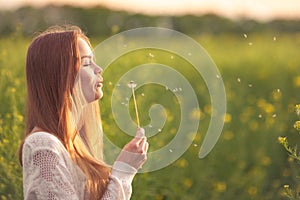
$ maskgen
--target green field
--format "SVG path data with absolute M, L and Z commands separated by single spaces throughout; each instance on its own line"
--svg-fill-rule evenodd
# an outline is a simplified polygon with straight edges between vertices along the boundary
M 227 102 L 227 109 L 226 122 L 221 136 L 217 144 L 210 154 L 202 160 L 198 158 L 199 149 L 209 123 L 210 115 L 210 104 L 209 97 L 201 77 L 194 77 L 189 64 L 177 56 L 176 62 L 167 60 L 170 56 L 168 52 L 150 51 L 157 56 L 149 58 L 149 50 L 133 52 L 120 58 L 112 64 L 115 71 L 108 71 L 104 73 L 105 85 L 104 92 L 109 95 L 101 101 L 101 113 L 104 130 L 117 144 L 124 145 L 130 137 L 118 137 L 120 132 L 111 115 L 109 94 L 111 93 L 111 87 L 108 82 L 114 83 L 121 74 L 132 66 L 147 62 L 157 62 L 176 67 L 187 76 L 194 88 L 200 101 L 201 119 L 199 130 L 196 139 L 190 147 L 176 162 L 158 171 L 137 175 L 133 184 L 133 200 L 148 199 L 167 200 L 172 199 L 220 199 L 224 200 L 241 199 L 283 199 L 283 186 L 287 184 L 292 188 L 297 188 L 298 164 L 289 157 L 277 140 L 278 136 L 287 136 L 292 144 L 296 144 L 300 139 L 292 125 L 297 118 L 293 107 L 300 102 L 300 58 L 299 54 L 300 46 L 300 35 L 294 34 L 260 33 L 247 35 L 242 34 L 198 35 L 191 36 L 196 40 L 206 49 L 218 67 L 222 75 L 226 90 Z M 25 105 L 25 62 L 26 50 L 30 39 L 14 34 L 8 37 L 0 39 L 0 175 L 0 199 L 22 199 L 22 178 L 21 169 L 18 163 L 17 151 L 20 140 L 23 134 Z M 142 126 L 149 122 L 148 111 L 151 103 L 158 103 L 165 106 L 168 116 L 166 125 L 160 134 L 149 139 L 150 151 L 165 145 L 174 135 L 166 133 L 174 133 L 178 127 L 178 109 L 169 103 L 174 100 L 171 93 L 165 98 L 155 98 L 163 89 L 158 87 L 148 88 L 146 86 L 136 91 L 140 108 Z M 102 41 L 94 37 L 92 41 L 94 45 Z M 140 93 L 145 93 L 144 98 L 140 97 Z M 133 111 L 131 102 L 128 107 Z

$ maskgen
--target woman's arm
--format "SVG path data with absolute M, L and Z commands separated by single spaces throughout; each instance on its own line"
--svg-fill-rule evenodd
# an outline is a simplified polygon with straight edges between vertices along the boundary
M 113 166 L 113 169 L 110 177 L 110 181 L 108 185 L 107 190 L 103 196 L 102 200 L 113 200 L 111 199 L 129 200 L 131 196 L 132 192 L 132 181 L 138 169 L 143 165 L 147 158 L 148 145 L 147 140 L 144 133 L 144 129 L 139 128 L 135 137 L 127 144 L 126 144 Z
M 102 198 L 102 200 L 113 200 L 115 199 L 126 200 L 130 199 L 132 192 L 132 181 L 137 171 L 136 169 L 125 163 L 124 162 L 116 161 L 113 166 L 112 171 L 107 189 Z

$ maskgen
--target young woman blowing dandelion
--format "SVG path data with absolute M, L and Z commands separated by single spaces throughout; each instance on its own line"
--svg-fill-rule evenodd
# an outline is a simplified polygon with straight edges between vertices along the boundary
M 24 199 L 68 199 L 73 200 L 94 199 L 130 199 L 132 190 L 131 184 L 133 178 L 137 171 L 144 163 L 147 157 L 148 144 L 142 128 L 138 128 L 136 136 L 124 147 L 112 167 L 108 166 L 104 161 L 103 156 L 102 129 L 98 101 L 103 95 L 102 91 L 103 79 L 101 75 L 102 69 L 94 63 L 90 42 L 78 27 L 55 27 L 49 29 L 35 38 L 28 48 L 26 64 L 27 94 L 27 114 L 25 136 L 20 147 L 20 162 L 23 167 L 23 179 Z

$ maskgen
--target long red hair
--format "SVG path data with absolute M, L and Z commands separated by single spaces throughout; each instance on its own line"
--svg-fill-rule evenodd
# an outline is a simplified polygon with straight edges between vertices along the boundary
M 49 29 L 35 38 L 32 42 L 28 49 L 26 63 L 27 95 L 27 107 L 25 133 L 25 138 L 31 134 L 34 128 L 37 127 L 56 136 L 62 143 L 65 147 L 73 161 L 80 167 L 87 177 L 86 190 L 91 199 L 100 199 L 106 190 L 110 169 L 104 162 L 102 157 L 96 157 L 82 140 L 78 138 L 79 132 L 78 128 L 72 124 L 72 96 L 73 89 L 80 67 L 80 59 L 78 43 L 78 38 L 82 38 L 89 44 L 89 40 L 78 27 L 72 26 L 67 27 L 56 27 Z M 98 125 L 101 126 L 98 101 L 89 104 L 89 111 L 94 112 Z M 20 147 L 19 157 L 22 166 L 22 147 L 25 139 L 24 139 Z M 102 147 L 101 140 L 99 144 L 100 154 L 102 154 Z M 87 134 L 99 134 L 97 133 L 84 133 Z M 89 127 L 84 123 L 83 127 Z M 84 128 L 84 132 L 89 130 Z

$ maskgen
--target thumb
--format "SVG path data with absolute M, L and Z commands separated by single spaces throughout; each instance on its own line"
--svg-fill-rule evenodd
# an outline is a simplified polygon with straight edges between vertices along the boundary
M 138 128 L 136 135 L 137 138 L 141 138 L 145 136 L 145 130 L 142 128 Z

